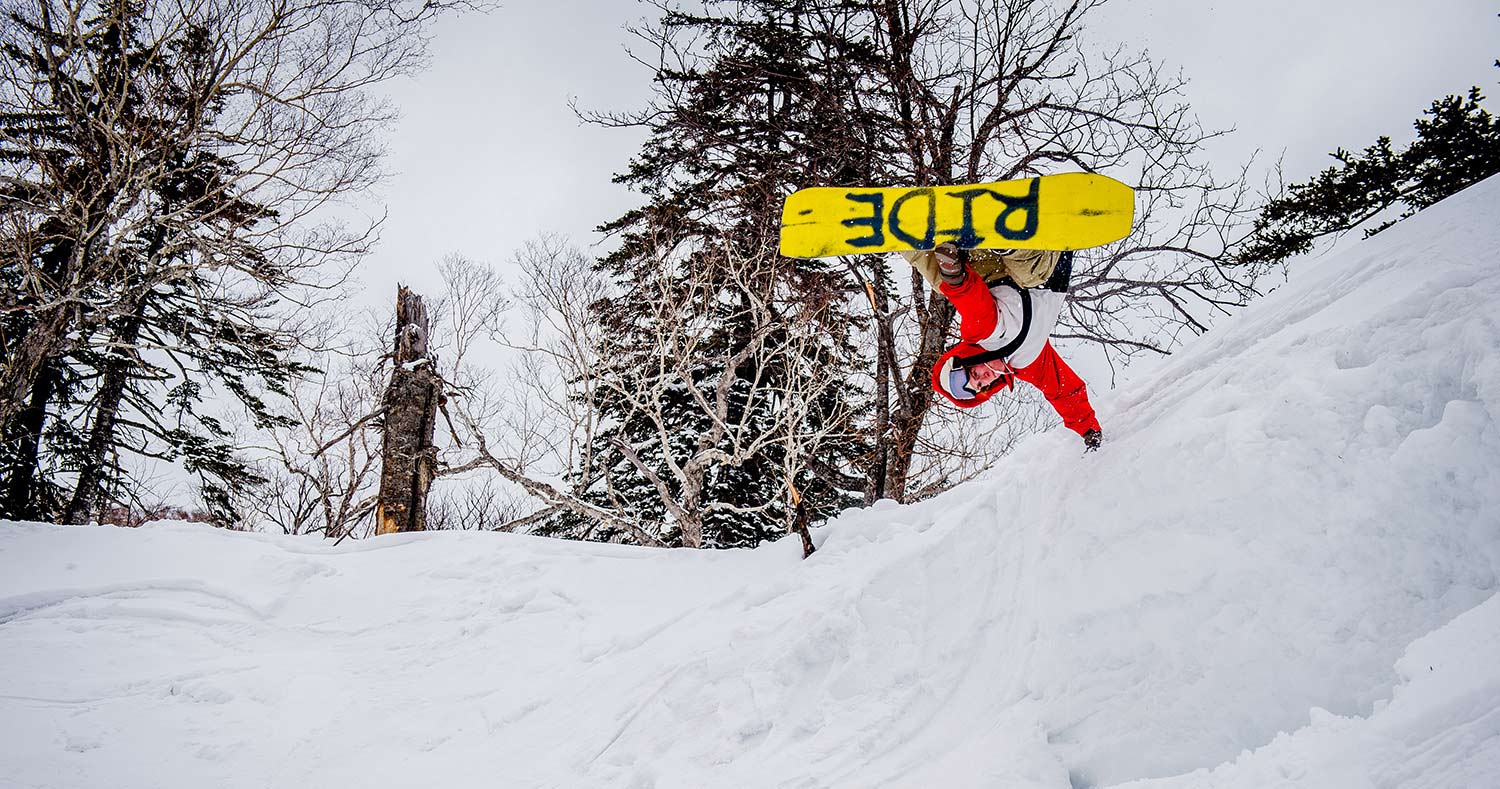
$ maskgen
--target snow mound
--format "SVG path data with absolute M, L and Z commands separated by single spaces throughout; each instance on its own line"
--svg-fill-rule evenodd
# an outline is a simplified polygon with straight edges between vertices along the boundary
M 1070 433 L 1036 436 L 984 478 L 926 503 L 849 511 L 816 534 L 822 550 L 806 563 L 792 540 L 746 552 L 655 551 L 492 534 L 419 534 L 343 546 L 166 524 L 138 530 L 0 526 L 0 785 L 36 787 L 362 786 L 667 787 L 1469 787 L 1500 781 L 1500 326 L 1493 306 L 1500 303 L 1500 179 L 1492 179 L 1334 257 L 1305 261 L 1291 282 L 1115 393 L 1096 394 L 1108 443 L 1088 457 Z

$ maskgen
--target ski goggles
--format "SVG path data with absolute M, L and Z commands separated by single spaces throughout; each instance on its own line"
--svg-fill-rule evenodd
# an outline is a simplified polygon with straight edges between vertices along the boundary
M 960 365 L 956 364 L 953 358 L 948 358 L 944 362 L 938 378 L 944 385 L 948 393 L 956 400 L 964 401 L 973 399 L 978 396 L 978 392 L 971 388 L 970 378 L 967 369 Z
M 968 387 L 970 381 L 967 369 L 955 365 L 948 373 L 948 389 L 954 398 L 960 400 L 969 400 L 976 397 L 978 393 Z
M 993 351 L 964 359 L 947 359 L 941 378 L 946 382 L 948 392 L 957 400 L 970 400 L 986 392 L 1010 385 L 1009 381 L 1013 371 L 1008 364 L 998 360 Z M 971 371 L 980 366 L 987 367 L 988 376 L 975 377 Z M 987 382 L 981 383 L 980 378 L 987 378 Z M 998 361 L 999 367 L 995 367 Z

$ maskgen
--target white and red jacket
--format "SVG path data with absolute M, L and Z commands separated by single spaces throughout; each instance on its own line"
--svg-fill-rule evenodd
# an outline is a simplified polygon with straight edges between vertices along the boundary
M 947 389 L 954 366 L 968 367 L 983 361 L 1003 360 L 1013 376 L 1038 388 L 1070 429 L 1081 435 L 1100 428 L 1083 381 L 1058 355 L 1048 340 L 1066 298 L 1064 294 L 1044 289 L 1021 290 L 1006 283 L 987 288 L 980 277 L 969 271 L 964 282 L 956 286 L 942 283 L 941 290 L 959 312 L 961 342 L 943 354 L 933 368 L 932 387 L 960 408 L 972 408 L 986 401 L 998 391 L 1012 384 L 1010 380 L 962 399 Z
M 962 284 L 955 286 L 943 282 L 941 290 L 959 312 L 961 342 L 942 355 L 933 370 L 933 387 L 959 407 L 974 407 L 990 398 L 994 389 L 969 399 L 956 399 L 944 386 L 954 365 L 967 366 L 978 360 L 1000 359 L 1015 369 L 1027 367 L 1041 356 L 1066 298 L 1065 294 L 1043 289 L 1022 290 L 1007 282 L 987 288 L 979 276 L 970 271 Z

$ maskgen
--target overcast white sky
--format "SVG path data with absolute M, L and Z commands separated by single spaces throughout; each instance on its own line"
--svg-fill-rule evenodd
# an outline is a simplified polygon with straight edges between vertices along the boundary
M 656 16 L 651 6 L 632 0 L 512 0 L 491 13 L 446 20 L 435 29 L 430 69 L 390 90 L 404 117 L 392 132 L 388 166 L 395 174 L 371 201 L 369 210 L 390 212 L 378 251 L 361 272 L 366 303 L 384 302 L 399 279 L 423 291 L 437 291 L 434 262 L 453 251 L 504 267 L 519 244 L 543 232 L 560 232 L 585 245 L 599 241 L 591 229 L 635 204 L 635 198 L 609 179 L 626 165 L 642 138 L 638 132 L 582 126 L 567 105 L 572 97 L 584 108 L 626 110 L 640 107 L 649 95 L 649 71 L 628 58 L 625 24 Z M 1189 98 L 1206 126 L 1239 129 L 1216 148 L 1216 159 L 1229 165 L 1258 148 L 1285 158 L 1287 177 L 1301 180 L 1329 163 L 1326 154 L 1338 146 L 1361 148 L 1382 133 L 1406 140 L 1412 122 L 1433 98 L 1477 84 L 1500 99 L 1500 70 L 1491 65 L 1500 54 L 1500 2 L 1477 0 L 1117 0 L 1092 20 L 1089 34 L 1101 42 L 1122 42 L 1149 50 L 1156 60 L 1190 78 Z

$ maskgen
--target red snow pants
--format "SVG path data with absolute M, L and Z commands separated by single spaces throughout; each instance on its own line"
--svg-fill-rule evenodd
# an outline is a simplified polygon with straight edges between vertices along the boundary
M 1023 368 L 1013 368 L 1014 376 L 1038 388 L 1063 420 L 1066 427 L 1080 435 L 1092 430 L 1100 429 L 1095 413 L 1088 399 L 1085 382 L 1061 359 L 1048 340 L 1035 361 Z
M 1011 368 L 1014 376 L 1038 388 L 1064 421 L 1065 426 L 1082 436 L 1087 431 L 1100 429 L 1095 413 L 1088 399 L 1085 383 L 1060 357 L 1048 340 L 1035 361 L 1023 368 Z M 996 303 L 990 290 L 974 272 L 968 271 L 962 285 L 955 286 L 944 282 L 940 289 L 959 312 L 961 339 L 966 343 L 977 343 L 994 332 L 999 320 Z M 1035 328 L 1050 333 L 1052 326 Z M 975 344 L 974 350 L 983 350 Z

